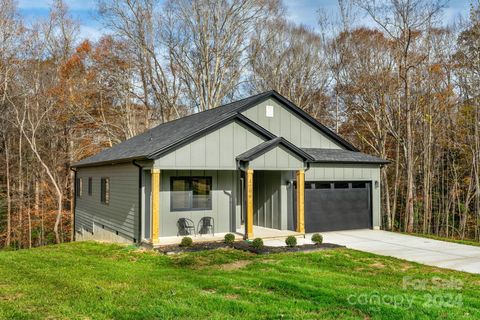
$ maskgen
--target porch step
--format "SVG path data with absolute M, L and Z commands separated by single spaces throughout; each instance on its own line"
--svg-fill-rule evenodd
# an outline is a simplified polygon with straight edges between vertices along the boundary
M 282 235 L 268 236 L 260 237 L 262 236 L 258 236 L 264 240 L 285 240 L 287 237 L 292 236 L 293 236 L 298 239 L 302 239 L 305 238 L 305 234 L 292 234 L 288 235 Z M 256 238 L 255 235 L 254 233 L 254 238 Z

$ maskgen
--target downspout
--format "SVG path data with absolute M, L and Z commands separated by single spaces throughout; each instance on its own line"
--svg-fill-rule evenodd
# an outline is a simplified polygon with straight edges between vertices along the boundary
M 73 208 L 71 208 L 73 211 L 73 222 L 72 220 L 73 235 L 72 242 L 76 240 L 75 218 L 76 214 L 76 190 L 77 170 L 71 167 L 70 166 L 70 170 L 74 172 L 73 187 Z
M 143 167 L 137 163 L 136 164 L 136 160 L 133 160 L 132 163 L 135 166 L 139 168 L 139 178 L 138 197 L 139 201 L 138 202 L 138 210 L 139 214 L 138 218 L 138 235 L 137 244 L 140 244 L 142 240 L 141 241 L 142 235 L 142 185 L 142 180 Z

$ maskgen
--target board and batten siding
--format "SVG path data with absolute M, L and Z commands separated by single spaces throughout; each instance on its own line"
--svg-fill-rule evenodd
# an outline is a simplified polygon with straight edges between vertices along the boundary
M 248 150 L 265 141 L 265 139 L 252 130 L 237 122 L 231 122 L 218 129 L 203 136 L 162 156 L 156 160 L 154 166 L 161 169 L 206 169 L 237 170 L 236 156 Z
M 312 163 L 309 168 L 305 173 L 305 181 L 367 181 L 371 182 L 372 190 L 372 223 L 374 228 L 381 226 L 381 200 L 380 179 L 380 165 L 358 164 L 332 164 Z M 378 182 L 377 186 L 374 182 Z
M 260 226 L 268 228 L 282 229 L 282 221 L 287 217 L 283 217 L 281 207 L 282 203 L 281 198 L 282 194 L 281 190 L 282 186 L 281 176 L 281 172 L 277 171 L 254 171 L 253 185 L 254 199 L 254 225 Z
M 318 148 L 341 149 L 343 148 L 337 143 L 323 133 L 278 102 L 274 99 L 267 99 L 267 100 L 244 111 L 242 114 L 277 136 L 281 136 L 298 147 L 307 148 Z M 266 106 L 273 106 L 273 117 L 266 117 Z
M 82 178 L 83 189 L 82 196 L 76 197 L 75 214 L 75 227 L 77 231 L 83 229 L 92 232 L 94 223 L 96 228 L 104 228 L 112 233 L 116 233 L 131 240 L 138 238 L 138 219 L 139 197 L 139 174 L 138 167 L 131 164 L 117 164 L 119 165 L 77 168 L 77 178 Z M 101 178 L 110 178 L 110 195 L 109 204 L 101 203 Z M 92 177 L 92 195 L 88 195 L 88 178 Z
M 249 168 L 256 170 L 294 170 L 303 169 L 304 165 L 303 160 L 298 157 L 293 155 L 282 146 L 277 146 L 254 159 L 249 162 Z

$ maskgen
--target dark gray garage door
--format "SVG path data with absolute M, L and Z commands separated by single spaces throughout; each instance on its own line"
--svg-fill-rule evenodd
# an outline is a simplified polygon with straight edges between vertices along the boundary
M 343 230 L 371 228 L 372 224 L 371 203 L 371 198 L 370 194 L 371 186 L 369 182 L 313 182 L 309 181 L 305 183 L 305 226 L 306 232 L 313 232 Z

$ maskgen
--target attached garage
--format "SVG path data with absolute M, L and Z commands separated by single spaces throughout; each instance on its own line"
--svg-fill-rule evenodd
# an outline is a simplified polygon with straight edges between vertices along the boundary
M 305 184 L 305 229 L 306 233 L 328 231 L 359 229 L 372 228 L 372 212 L 371 183 L 366 181 L 307 181 Z
M 344 150 L 318 149 L 303 149 L 316 158 L 305 172 L 304 217 L 305 230 L 307 233 L 359 229 L 378 229 L 381 225 L 381 200 L 380 171 L 382 166 L 388 163 L 384 160 L 363 154 L 355 153 L 349 153 Z

